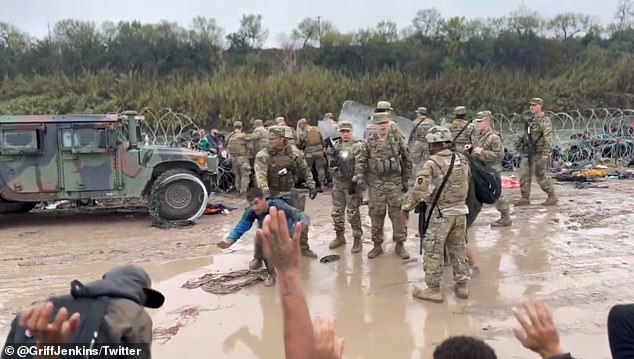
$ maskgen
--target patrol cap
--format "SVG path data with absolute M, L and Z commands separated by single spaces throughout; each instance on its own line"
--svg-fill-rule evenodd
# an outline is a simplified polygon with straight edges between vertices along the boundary
M 285 124 L 285 118 L 281 116 L 275 119 L 275 121 L 278 125 Z
M 241 128 L 242 126 L 242 122 L 240 121 L 235 121 L 234 124 L 234 128 Z
M 374 124 L 389 123 L 390 119 L 390 117 L 389 113 L 383 112 L 375 112 L 372 117 L 373 121 L 372 121 Z
M 388 110 L 392 111 L 393 109 L 390 102 L 386 101 L 379 101 L 377 104 L 376 110 Z
M 419 114 L 427 114 L 427 110 L 426 107 L 419 107 L 415 112 Z
M 463 106 L 459 106 L 454 109 L 454 114 L 457 115 L 466 115 L 466 108 Z
M 428 131 L 425 137 L 427 142 L 427 143 L 431 143 L 452 142 L 452 136 L 451 131 L 446 127 L 437 125 L 431 127 Z
M 332 119 L 333 118 L 333 114 L 331 113 L 326 113 L 324 116 L 324 118 L 328 119 Z
M 297 125 L 300 125 L 308 123 L 306 122 L 308 121 L 304 118 L 300 119 L 297 123 Z
M 269 138 L 284 138 L 285 136 L 285 128 L 278 126 L 272 126 L 268 128 Z
M 543 99 L 537 97 L 530 99 L 530 104 L 536 104 L 543 105 Z
M 263 126 L 263 123 L 261 119 L 258 119 L 254 120 L 254 126 Z
M 479 122 L 485 119 L 489 119 L 491 116 L 491 112 L 489 111 L 481 111 L 477 113 L 475 117 L 475 122 Z
M 338 131 L 347 130 L 351 131 L 353 130 L 353 126 L 351 122 L 349 121 L 343 121 L 338 123 Z

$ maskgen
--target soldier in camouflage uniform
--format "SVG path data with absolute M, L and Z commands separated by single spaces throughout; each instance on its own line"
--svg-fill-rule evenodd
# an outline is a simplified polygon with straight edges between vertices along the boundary
M 267 198 L 273 196 L 286 198 L 289 204 L 303 212 L 305 211 L 305 195 L 294 187 L 300 178 L 304 180 L 309 188 L 310 198 L 315 199 L 317 192 L 313 179 L 305 160 L 294 146 L 290 146 L 285 136 L 286 128 L 279 126 L 269 127 L 269 145 L 256 154 L 255 167 L 255 174 L 257 186 L 261 189 Z M 318 256 L 309 248 L 307 232 L 303 232 L 301 238 L 301 245 L 302 255 L 313 258 Z M 252 268 L 261 265 L 262 254 L 256 247 Z
M 231 156 L 232 164 L 232 171 L 234 175 L 234 185 L 240 196 L 245 195 L 250 183 L 251 169 L 251 165 L 249 157 L 248 141 L 251 139 L 250 136 L 242 132 L 242 122 L 237 120 L 234 124 L 234 132 L 229 137 L 227 141 L 227 148 Z
M 352 138 L 353 127 L 351 122 L 347 121 L 343 121 L 338 124 L 338 129 L 341 139 L 341 143 L 338 143 L 335 149 L 328 149 L 334 153 L 338 153 L 336 167 L 331 167 L 334 184 L 332 192 L 332 198 L 333 204 L 332 215 L 336 237 L 329 245 L 329 249 L 334 249 L 346 244 L 346 240 L 344 235 L 345 229 L 345 219 L 346 215 L 352 228 L 353 238 L 353 246 L 350 253 L 359 253 L 362 249 L 362 237 L 363 233 L 359 209 L 363 198 L 363 192 L 362 183 L 358 180 L 362 178 L 361 167 L 361 156 L 365 149 L 365 145 L 363 140 Z
M 288 144 L 292 146 L 297 147 L 296 140 L 297 140 L 296 131 L 291 127 L 286 124 L 285 118 L 280 116 L 276 118 L 276 122 L 277 126 L 282 126 L 285 130 L 285 137 L 287 138 Z
M 411 135 L 413 141 L 412 148 L 412 160 L 415 166 L 422 162 L 426 162 L 429 157 L 429 147 L 425 138 L 428 130 L 435 125 L 435 121 L 427 116 L 427 109 L 424 107 L 419 107 L 416 111 L 417 117 L 413 122 L 415 130 Z
M 477 141 L 477 132 L 474 125 L 466 119 L 466 108 L 463 106 L 459 106 L 454 109 L 455 119 L 447 126 L 452 134 L 452 138 L 455 146 L 455 150 L 464 153 Z
M 303 151 L 309 169 L 315 168 L 318 178 L 320 186 L 318 190 L 321 192 L 323 187 L 327 182 L 326 173 L 327 168 L 326 159 L 324 154 L 323 139 L 318 128 L 313 126 L 308 125 L 306 119 L 300 119 L 298 122 L 298 126 L 301 130 L 301 132 L 298 136 L 298 148 Z
M 491 123 L 491 111 L 480 111 L 476 116 L 475 121 L 479 134 L 477 145 L 472 152 L 474 156 L 482 160 L 486 164 L 500 173 L 502 170 L 501 162 L 504 156 L 504 146 L 500 134 L 492 130 Z M 493 227 L 503 227 L 512 225 L 512 221 L 509 215 L 510 209 L 508 203 L 502 194 L 496 202 L 496 208 L 501 214 L 501 218 L 490 225 Z
M 261 119 L 255 119 L 254 122 L 254 127 L 252 134 L 252 138 L 251 145 L 253 149 L 253 157 L 263 148 L 265 148 L 268 144 L 268 130 L 264 127 Z
M 394 111 L 393 107 L 392 107 L 390 102 L 386 101 L 379 101 L 374 112 L 375 113 L 385 113 L 389 115 L 390 130 L 389 128 L 390 133 L 401 137 L 405 140 L 405 136 L 400 128 L 391 118 Z M 368 127 L 374 127 L 373 125 Z
M 548 196 L 547 200 L 542 203 L 543 206 L 556 205 L 558 200 L 553 187 L 552 180 L 547 172 L 548 164 L 553 145 L 553 133 L 551 121 L 549 117 L 545 115 L 542 109 L 543 101 L 541 98 L 533 98 L 530 102 L 530 108 L 533 118 L 527 123 L 525 132 L 518 140 L 516 147 L 521 155 L 520 172 L 520 180 L 521 198 L 516 204 L 517 206 L 530 205 L 531 179 L 532 175 L 531 170 L 533 167 L 535 176 L 540 187 Z
M 375 246 L 368 254 L 368 258 L 374 258 L 382 254 L 383 230 L 386 212 L 386 206 L 393 228 L 393 240 L 396 244 L 395 253 L 403 259 L 409 259 L 409 254 L 404 247 L 404 243 L 407 237 L 407 228 L 400 214 L 403 193 L 407 192 L 409 180 L 412 174 L 412 165 L 409 148 L 402 137 L 390 129 L 390 114 L 385 112 L 379 113 L 374 112 L 373 117 L 376 130 L 371 133 L 367 139 L 365 149 L 360 157 L 361 168 L 365 174 L 369 193 L 369 209 L 372 225 L 372 240 Z
M 431 157 L 423 166 L 416 176 L 415 184 L 410 196 L 403 205 L 404 217 L 421 202 L 425 202 L 432 214 L 423 246 L 424 250 L 424 265 L 426 289 L 415 288 L 412 295 L 416 298 L 439 303 L 445 300 L 440 287 L 444 265 L 443 254 L 446 246 L 453 268 L 456 297 L 467 299 L 469 292 L 467 286 L 469 279 L 466 255 L 466 216 L 468 209 L 466 202 L 470 178 L 470 168 L 469 161 L 464 154 L 450 149 L 452 134 L 447 128 L 440 126 L 434 126 L 429 130 L 426 138 L 430 146 Z M 432 203 L 436 195 L 435 189 L 439 187 L 449 168 L 453 153 L 456 157 L 452 171 L 435 207 Z

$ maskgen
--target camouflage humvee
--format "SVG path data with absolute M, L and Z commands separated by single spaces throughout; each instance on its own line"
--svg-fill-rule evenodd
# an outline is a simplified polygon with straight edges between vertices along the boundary
M 93 199 L 97 200 L 139 198 L 147 199 L 150 214 L 154 222 L 187 221 L 195 222 L 205 211 L 212 177 L 216 171 L 218 159 L 205 153 L 177 147 L 143 146 L 139 122 L 144 119 L 131 110 L 120 114 L 80 115 L 0 116 L 0 210 L 16 212 L 29 212 L 39 201 L 74 200 Z

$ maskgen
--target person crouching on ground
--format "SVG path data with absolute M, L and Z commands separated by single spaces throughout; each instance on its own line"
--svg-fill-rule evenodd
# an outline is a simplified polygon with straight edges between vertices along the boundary
M 306 214 L 291 206 L 281 199 L 266 199 L 261 189 L 256 187 L 250 189 L 247 193 L 247 199 L 249 206 L 245 211 L 239 222 L 229 234 L 225 240 L 216 244 L 221 249 L 227 249 L 241 238 L 243 234 L 249 231 L 255 221 L 258 220 L 258 228 L 262 228 L 265 217 L 269 214 L 270 207 L 275 207 L 285 213 L 287 219 L 289 232 L 293 236 L 294 224 L 298 222 L 304 224 L 303 228 L 307 235 L 310 219 Z M 263 260 L 269 273 L 264 283 L 267 287 L 275 284 L 275 274 L 274 269 L 269 263 L 268 259 L 264 256 L 261 239 L 256 236 L 254 243 L 254 256 L 249 265 L 249 269 L 254 270 L 260 268 Z

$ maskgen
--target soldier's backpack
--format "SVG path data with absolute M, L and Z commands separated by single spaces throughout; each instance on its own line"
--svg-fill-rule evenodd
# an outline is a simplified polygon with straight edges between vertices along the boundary
M 496 170 L 491 167 L 486 165 L 483 161 L 470 155 L 468 155 L 471 171 L 471 184 L 474 189 L 476 198 L 482 203 L 493 204 L 499 199 L 502 189 L 502 182 L 500 174 Z
M 124 345 L 119 338 L 113 338 L 110 331 L 105 318 L 111 298 L 104 296 L 95 298 L 85 297 L 74 297 L 71 294 L 48 299 L 53 303 L 52 320 L 56 317 L 58 311 L 62 306 L 67 309 L 69 318 L 73 313 L 80 312 L 80 323 L 76 332 L 63 347 L 70 348 L 78 346 L 83 350 L 89 349 L 87 357 L 110 358 L 115 358 L 104 350 L 100 351 L 100 347 L 106 345 L 114 349 L 119 345 Z M 36 338 L 29 330 L 19 326 L 19 319 L 17 315 L 12 322 L 2 355 L 1 359 L 34 358 L 30 353 L 18 355 L 18 347 L 23 346 L 36 346 Z M 14 350 L 11 356 L 7 350 L 7 346 L 12 346 Z M 81 357 L 77 355 L 71 357 Z

